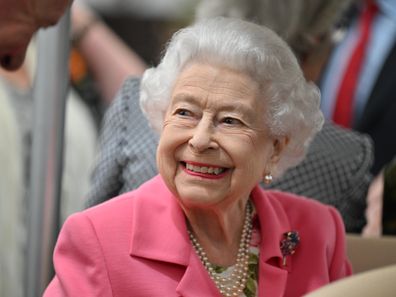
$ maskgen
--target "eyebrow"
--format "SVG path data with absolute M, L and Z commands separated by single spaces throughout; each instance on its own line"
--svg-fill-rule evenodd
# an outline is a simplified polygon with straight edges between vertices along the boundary
M 173 103 L 186 102 L 194 104 L 197 104 L 197 102 L 200 102 L 200 99 L 197 97 L 193 95 L 186 93 L 178 93 L 177 95 L 173 97 L 172 102 Z
M 244 104 L 240 102 L 236 101 L 239 99 L 235 99 L 232 103 L 222 106 L 221 111 L 230 111 L 228 112 L 240 111 L 244 114 L 250 115 L 254 110 L 254 109 L 248 107 Z M 185 102 L 190 103 L 194 105 L 199 105 L 200 101 L 202 100 L 198 97 L 191 94 L 185 93 L 178 93 L 173 99 L 173 103 Z

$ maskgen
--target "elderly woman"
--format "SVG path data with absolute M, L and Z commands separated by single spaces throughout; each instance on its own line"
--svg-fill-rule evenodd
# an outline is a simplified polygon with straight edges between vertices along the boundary
M 369 137 L 337 126 L 327 121 L 320 132 L 314 138 L 303 161 L 266 187 L 303 195 L 333 206 L 340 211 L 347 232 L 360 233 L 365 223 L 366 195 L 372 177 L 369 171 L 373 160 L 372 142 Z M 124 58 L 122 63 L 113 63 L 118 51 L 113 49 L 114 57 L 101 57 L 100 64 L 105 62 L 124 66 L 121 70 L 124 74 L 126 68 L 130 77 L 125 81 L 105 115 L 101 132 L 99 152 L 91 180 L 91 188 L 86 197 L 86 206 L 92 206 L 135 189 L 158 173 L 155 159 L 159 139 L 158 134 L 151 129 L 139 106 L 140 84 L 141 80 L 139 72 L 141 63 L 133 58 L 129 60 Z M 315 1 L 295 0 L 274 1 L 270 0 L 251 1 L 239 0 L 203 0 L 197 10 L 197 18 L 202 19 L 217 16 L 236 16 L 239 11 L 239 16 L 252 18 L 260 24 L 274 29 L 277 34 L 283 36 L 300 61 L 305 77 L 314 80 L 318 69 L 322 67 L 325 48 L 330 45 L 329 37 L 335 24 L 348 1 L 344 0 L 319 0 Z M 89 60 L 96 63 L 99 53 L 97 41 L 102 41 L 108 46 L 115 47 L 115 42 L 107 42 L 100 25 L 92 26 L 80 41 L 80 49 Z M 113 71 L 106 71 L 106 76 L 101 76 L 108 84 L 115 77 L 123 76 L 114 75 Z M 85 16 L 81 18 L 81 28 L 94 23 L 90 17 Z M 374 213 L 373 220 L 368 217 L 368 226 L 376 225 L 380 216 Z M 283 16 L 291 15 L 290 19 Z M 119 89 L 119 84 L 114 88 Z
M 314 85 L 306 82 L 295 58 L 289 48 L 275 33 L 258 25 L 235 19 L 215 18 L 182 30 L 174 35 L 159 66 L 146 71 L 142 80 L 141 104 L 153 127 L 162 132 L 157 153 L 157 163 L 160 174 L 137 189 L 98 206 L 72 216 L 67 220 L 59 236 L 54 255 L 55 277 L 43 296 L 300 296 L 321 286 L 350 274 L 350 266 L 345 254 L 344 226 L 336 209 L 305 198 L 282 192 L 264 190 L 257 185 L 263 179 L 268 182 L 302 159 L 312 137 L 322 126 L 323 118 L 319 108 L 319 93 Z

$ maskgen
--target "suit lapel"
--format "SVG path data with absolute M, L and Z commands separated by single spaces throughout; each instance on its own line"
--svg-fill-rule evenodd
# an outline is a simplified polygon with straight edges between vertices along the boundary
M 285 291 L 288 273 L 292 268 L 292 256 L 287 256 L 287 266 L 283 266 L 283 257 L 280 248 L 280 242 L 283 237 L 283 233 L 292 230 L 287 216 L 283 208 L 277 200 L 272 191 L 262 190 L 258 185 L 252 192 L 252 198 L 260 219 L 261 239 L 260 255 L 259 274 L 259 296 L 283 296 Z
M 185 297 L 209 296 L 220 297 L 217 289 L 204 268 L 191 244 L 187 234 L 187 229 L 184 215 L 178 203 L 159 176 L 158 176 L 146 186 L 139 188 L 136 196 L 131 234 L 130 255 L 134 257 L 140 257 L 153 260 L 177 264 L 185 267 L 185 272 L 176 289 L 176 292 Z M 161 200 L 156 198 L 161 196 Z
M 395 102 L 396 96 L 393 91 L 395 87 L 396 67 L 396 41 L 382 68 L 376 81 L 373 89 L 368 99 L 361 117 L 354 126 L 356 130 L 364 132 L 369 132 L 368 130 L 378 119 L 382 115 L 386 113 L 387 109 L 391 104 Z
M 190 262 L 182 278 L 179 283 L 178 287 L 176 288 L 176 292 L 180 294 L 180 296 L 187 297 L 204 297 L 208 296 L 215 297 L 222 297 L 217 288 L 207 272 L 204 268 L 194 250 L 191 251 L 190 258 Z
M 260 273 L 259 292 L 259 296 L 266 296 L 277 297 L 284 296 L 287 280 L 288 273 L 287 270 L 281 268 L 270 264 L 266 262 L 260 262 L 259 275 Z
M 134 257 L 140 257 L 153 260 L 174 263 L 186 267 L 185 272 L 178 285 L 176 290 L 181 296 L 190 297 L 210 296 L 217 297 L 221 296 L 215 285 L 204 268 L 189 241 L 184 215 L 176 200 L 166 187 L 161 178 L 157 176 L 153 180 L 137 190 L 136 194 L 131 234 L 130 255 Z M 252 191 L 252 198 L 260 219 L 262 243 L 260 249 L 259 280 L 259 296 L 283 296 L 286 285 L 288 273 L 291 269 L 292 259 L 288 256 L 286 268 L 282 264 L 282 256 L 279 245 L 284 232 L 291 230 L 288 219 L 283 209 L 270 192 L 266 193 L 258 186 Z
M 166 187 L 161 178 L 158 176 L 138 189 L 136 193 L 132 225 L 130 249 L 130 255 L 187 266 L 189 262 L 190 255 L 192 248 L 188 238 L 186 225 L 184 215 L 176 200 L 171 193 Z

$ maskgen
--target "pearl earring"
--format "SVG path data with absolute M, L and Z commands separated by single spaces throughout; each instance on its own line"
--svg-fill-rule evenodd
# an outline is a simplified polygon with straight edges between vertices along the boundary
M 273 179 L 273 177 L 271 173 L 266 173 L 268 174 L 265 174 L 264 178 L 263 182 L 264 180 L 264 184 L 271 184 L 271 183 Z

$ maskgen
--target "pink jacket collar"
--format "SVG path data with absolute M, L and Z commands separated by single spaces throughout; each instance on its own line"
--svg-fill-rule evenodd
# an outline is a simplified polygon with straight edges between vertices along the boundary
M 201 264 L 189 240 L 184 215 L 176 199 L 168 189 L 159 175 L 135 191 L 133 220 L 131 234 L 130 256 L 141 257 L 153 260 L 172 263 L 187 267 L 185 273 L 179 284 L 177 291 L 183 296 L 220 296 L 214 284 Z M 282 266 L 282 256 L 279 245 L 283 233 L 291 230 L 287 216 L 280 204 L 266 191 L 257 186 L 253 190 L 251 196 L 260 220 L 262 241 L 260 251 L 259 291 L 266 296 L 282 296 L 286 285 L 287 273 L 291 268 L 291 258 L 287 262 L 287 267 Z

